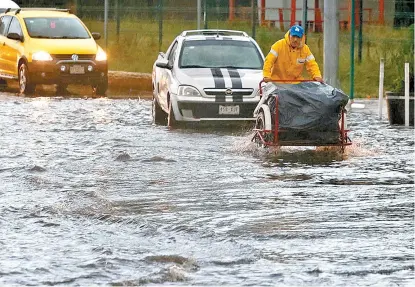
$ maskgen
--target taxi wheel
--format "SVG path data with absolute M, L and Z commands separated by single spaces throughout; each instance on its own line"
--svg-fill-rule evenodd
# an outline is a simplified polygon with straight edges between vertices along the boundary
M 25 94 L 29 95 L 34 93 L 36 85 L 30 83 L 30 81 L 28 75 L 28 69 L 26 64 L 24 63 L 19 66 L 18 81 L 19 79 L 19 90 L 20 94 Z
M 7 81 L 3 79 L 0 79 L 0 90 L 8 88 L 7 87 Z
M 104 96 L 108 88 L 108 80 L 106 77 L 105 79 L 98 84 L 97 84 L 92 87 L 95 94 L 97 95 Z
M 166 125 L 167 123 L 167 115 L 161 108 L 158 102 L 154 96 L 153 95 L 152 109 L 152 113 L 153 123 L 159 125 Z
M 168 124 L 167 122 L 168 127 L 173 127 L 177 126 L 177 122 L 175 118 L 173 109 L 171 100 L 169 103 L 169 105 L 168 122 Z
M 56 90 L 56 94 L 59 95 L 64 95 L 68 93 L 67 87 L 69 86 L 65 84 L 59 84 L 58 86 L 57 84 Z

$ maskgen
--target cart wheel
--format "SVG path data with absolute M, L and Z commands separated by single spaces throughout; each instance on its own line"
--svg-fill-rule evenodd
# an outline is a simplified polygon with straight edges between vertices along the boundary
M 254 137 L 253 141 L 260 147 L 267 147 L 266 142 L 272 142 L 273 140 L 273 136 L 272 132 L 264 132 L 264 130 L 271 130 L 271 127 L 268 127 L 265 118 L 265 114 L 263 110 L 261 110 L 256 119 L 255 128 L 256 129 L 258 130 L 256 135 Z M 261 134 L 262 138 L 260 136 Z

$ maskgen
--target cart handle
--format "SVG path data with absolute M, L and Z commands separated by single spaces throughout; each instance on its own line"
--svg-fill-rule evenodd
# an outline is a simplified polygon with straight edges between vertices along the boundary
M 289 80 L 277 80 L 265 81 L 263 78 L 259 83 L 259 88 L 260 96 L 261 98 L 263 93 L 262 91 L 262 87 L 264 83 L 272 82 L 283 83 L 303 82 L 316 82 L 316 81 L 311 79 L 307 79 Z

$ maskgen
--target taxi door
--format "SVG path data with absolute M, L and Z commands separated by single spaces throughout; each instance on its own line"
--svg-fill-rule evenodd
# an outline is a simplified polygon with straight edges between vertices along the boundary
M 5 73 L 9 74 L 14 78 L 18 78 L 18 60 L 20 55 L 23 50 L 23 34 L 20 23 L 16 17 L 12 17 L 12 19 L 8 31 L 7 35 L 14 33 L 20 36 L 21 40 L 12 39 L 5 37 L 3 47 L 3 57 L 4 61 Z
M 5 15 L 0 18 L 0 74 L 5 74 L 6 69 L 7 70 L 6 66 L 7 66 L 5 58 L 5 48 L 7 37 L 7 33 L 12 17 L 7 15 Z

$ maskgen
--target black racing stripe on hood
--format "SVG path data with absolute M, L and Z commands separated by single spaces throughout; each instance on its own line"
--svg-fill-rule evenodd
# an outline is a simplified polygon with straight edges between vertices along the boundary
M 241 89 L 242 87 L 242 83 L 241 78 L 239 72 L 235 69 L 228 69 L 228 72 L 232 82 L 232 88 L 235 89 Z
M 225 88 L 225 83 L 223 75 L 219 68 L 211 68 L 211 71 L 214 79 L 215 87 L 216 88 Z

